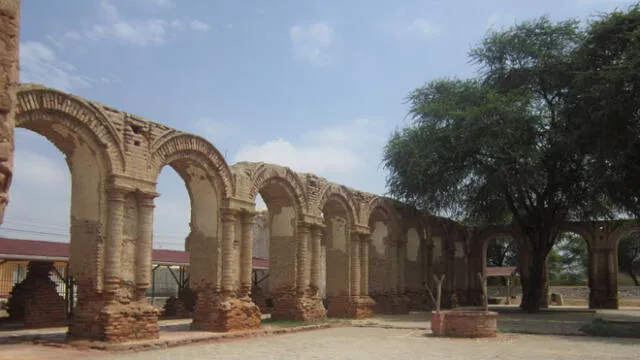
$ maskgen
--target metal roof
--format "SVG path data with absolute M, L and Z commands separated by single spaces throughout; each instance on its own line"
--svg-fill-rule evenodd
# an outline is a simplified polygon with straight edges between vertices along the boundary
M 30 261 L 41 260 L 67 262 L 69 259 L 69 244 L 67 243 L 46 241 L 15 239 L 4 238 L 0 237 L 0 260 L 23 260 Z M 184 251 L 160 249 L 153 249 L 152 260 L 153 264 L 159 265 L 180 266 L 189 266 L 189 253 Z M 269 259 L 253 258 L 253 269 L 268 269 L 269 265 Z

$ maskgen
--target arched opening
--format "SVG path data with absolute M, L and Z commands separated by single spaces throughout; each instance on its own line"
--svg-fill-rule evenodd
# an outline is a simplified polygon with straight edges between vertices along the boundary
M 273 309 L 273 302 L 269 290 L 269 260 L 270 256 L 269 252 L 270 246 L 270 225 L 269 214 L 266 203 L 260 194 L 258 193 L 255 200 L 255 207 L 256 213 L 254 217 L 253 232 L 253 259 L 257 264 L 253 266 L 252 277 L 252 286 L 251 293 L 253 302 L 258 306 L 263 314 L 270 314 Z
M 294 319 L 298 316 L 297 307 L 293 305 L 291 301 L 296 292 L 297 268 L 296 264 L 298 244 L 297 237 L 298 233 L 299 205 L 292 191 L 291 186 L 279 178 L 274 177 L 265 180 L 258 190 L 260 200 L 266 205 L 266 221 L 268 225 L 268 249 L 269 271 L 267 288 L 268 292 L 267 300 L 263 302 L 260 298 L 261 294 L 256 292 L 253 296 L 258 305 L 267 311 L 270 311 L 273 319 Z M 254 242 L 255 249 L 259 242 Z
M 63 247 L 67 247 L 70 241 L 69 234 L 70 229 L 69 221 L 71 194 L 71 174 L 67 163 L 54 144 L 42 136 L 30 130 L 17 128 L 15 132 L 14 179 L 10 194 L 10 204 L 7 208 L 4 223 L 0 230 L 0 242 L 9 246 L 18 246 L 28 252 L 35 251 L 39 241 L 64 243 Z M 27 279 L 29 260 L 17 258 L 0 259 L 0 301 L 3 305 L 0 311 L 0 330 L 5 326 L 21 326 L 24 320 L 23 300 L 14 299 L 20 309 L 10 309 L 13 313 L 10 320 L 6 306 L 16 286 Z M 53 261 L 54 271 L 49 272 L 49 279 L 54 283 L 57 294 L 65 300 L 67 313 L 72 311 L 73 297 L 71 293 L 73 286 L 69 282 L 68 260 L 61 261 Z M 42 323 L 43 327 L 57 325 Z M 52 247 L 59 247 L 56 243 Z
M 618 278 L 618 303 L 620 307 L 640 307 L 640 230 L 636 230 L 628 232 L 620 238 L 617 248 Z
M 179 309 L 193 310 L 192 328 L 202 330 L 217 330 L 226 325 L 212 320 L 218 317 L 219 308 L 216 304 L 216 299 L 222 288 L 223 244 L 222 239 L 221 213 L 222 201 L 229 192 L 229 184 L 224 180 L 230 178 L 230 172 L 216 149 L 204 139 L 191 135 L 177 133 L 171 136 L 164 136 L 161 143 L 152 145 L 152 157 L 151 164 L 157 175 L 167 165 L 173 169 L 182 180 L 187 191 L 189 200 L 190 217 L 188 221 L 189 232 L 185 240 L 185 249 L 188 254 L 188 290 L 184 289 Z M 241 226 L 239 220 L 230 215 L 227 221 L 231 222 L 229 230 Z M 233 245 L 231 257 L 234 251 L 238 251 L 237 247 Z M 237 278 L 230 266 L 232 278 Z M 235 284 L 226 284 L 227 289 Z M 157 201 L 162 201 L 162 193 Z M 185 214 L 178 215 L 184 219 Z
M 517 271 L 519 251 L 517 241 L 510 234 L 497 234 L 486 239 L 484 246 L 484 264 L 483 268 L 487 283 L 488 304 L 493 305 L 519 305 L 520 301 L 517 294 L 521 294 L 520 284 L 520 280 L 517 275 Z
M 95 305 L 96 300 L 101 298 L 103 287 L 103 236 L 105 229 L 107 207 L 106 196 L 106 179 L 112 165 L 107 154 L 111 147 L 101 142 L 90 122 L 95 126 L 101 126 L 98 120 L 85 111 L 82 120 L 70 114 L 85 106 L 68 98 L 63 100 L 70 112 L 46 107 L 60 104 L 38 96 L 63 97 L 59 94 L 21 91 L 18 95 L 20 105 L 16 117 L 16 127 L 27 129 L 44 137 L 65 155 L 67 166 L 65 171 L 48 163 L 37 162 L 38 153 L 44 154 L 52 148 L 36 141 L 33 148 L 30 158 L 20 160 L 20 139 L 33 141 L 33 134 L 17 130 L 16 178 L 10 194 L 12 205 L 7 208 L 7 218 L 11 219 L 15 215 L 22 224 L 32 222 L 37 228 L 46 211 L 59 212 L 47 226 L 50 230 L 31 230 L 39 232 L 37 240 L 65 242 L 69 245 L 52 245 L 45 243 L 22 243 L 20 247 L 26 253 L 21 260 L 29 262 L 25 278 L 16 288 L 11 296 L 11 302 L 15 304 L 22 322 L 29 327 L 45 327 L 70 325 L 70 334 L 82 333 L 86 336 L 92 332 L 85 329 L 86 320 L 97 315 Z M 39 182 L 39 189 L 21 189 L 21 185 L 32 186 L 34 181 Z M 26 170 L 29 178 L 21 181 L 21 168 Z M 70 186 L 65 184 L 68 178 L 66 171 L 70 171 Z M 53 188 L 44 186 L 50 182 L 56 183 Z M 42 286 L 30 286 L 29 282 L 40 283 Z M 53 199 L 41 191 L 52 192 Z M 37 314 L 47 313 L 46 318 Z
M 549 287 L 549 306 L 578 306 L 589 307 L 590 287 L 589 265 L 590 251 L 587 241 L 580 234 L 569 231 L 563 231 L 559 235 L 547 258 L 547 268 Z
M 188 249 L 187 239 L 190 232 L 191 212 L 191 200 L 183 178 L 170 166 L 163 167 L 157 180 L 156 191 L 160 196 L 156 199 L 153 217 L 153 253 L 166 256 L 154 256 L 151 272 L 151 287 L 147 289 L 146 296 L 153 305 L 162 310 L 163 317 L 188 317 L 190 312 L 194 312 L 195 302 L 195 295 L 188 286 L 189 274 L 188 263 L 177 263 L 161 259 L 169 258 L 182 259 L 187 257 L 182 253 Z
M 324 203 L 322 208 L 322 212 L 325 225 L 325 246 L 326 292 L 328 316 L 341 318 L 348 317 L 349 311 L 348 298 L 350 294 L 350 276 L 349 255 L 351 235 L 351 227 L 353 223 L 349 206 L 346 200 L 339 196 L 335 195 L 330 195 Z

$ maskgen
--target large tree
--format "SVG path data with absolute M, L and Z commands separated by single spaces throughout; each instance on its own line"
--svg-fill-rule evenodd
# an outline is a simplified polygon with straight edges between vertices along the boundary
M 470 57 L 480 67 L 480 76 L 473 79 L 436 79 L 413 91 L 409 96 L 411 125 L 394 133 L 385 147 L 383 162 L 389 173 L 387 184 L 392 195 L 422 209 L 460 219 L 474 219 L 478 224 L 498 223 L 507 218 L 524 236 L 528 260 L 520 269 L 523 288 L 522 309 L 529 312 L 538 312 L 545 300 L 547 285 L 545 277 L 547 257 L 558 237 L 560 225 L 565 221 L 611 216 L 611 198 L 603 190 L 603 182 L 598 168 L 584 165 L 592 161 L 592 153 L 585 150 L 585 133 L 576 120 L 579 107 L 572 91 L 576 81 L 576 55 L 584 44 L 585 33 L 576 19 L 552 23 L 546 16 L 538 19 L 521 23 L 506 30 L 487 34 L 480 46 L 470 51 Z M 569 104 L 574 105 L 572 111 L 568 111 Z

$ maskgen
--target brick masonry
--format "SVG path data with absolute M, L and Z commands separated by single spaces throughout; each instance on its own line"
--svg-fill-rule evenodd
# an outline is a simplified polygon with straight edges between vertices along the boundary
M 302 173 L 274 164 L 241 162 L 230 166 L 216 147 L 205 139 L 103 104 L 35 84 L 18 84 L 19 0 L 0 0 L 0 120 L 0 221 L 5 207 L 13 164 L 13 126 L 29 129 L 47 138 L 66 155 L 73 179 L 71 211 L 71 269 L 78 284 L 78 301 L 69 330 L 70 336 L 119 342 L 129 339 L 158 338 L 157 314 L 144 299 L 144 291 L 150 286 L 153 213 L 156 181 L 161 170 L 169 164 L 183 179 L 192 199 L 191 232 L 186 240 L 190 255 L 190 285 L 198 294 L 194 314 L 194 328 L 223 331 L 255 328 L 259 323 L 260 308 L 250 300 L 251 285 L 252 219 L 257 194 L 261 194 L 269 208 L 270 289 L 276 317 L 295 319 L 315 319 L 324 316 L 318 295 L 328 295 L 328 316 L 349 317 L 369 316 L 370 300 L 360 301 L 369 295 L 380 304 L 373 307 L 382 312 L 404 313 L 421 302 L 413 293 L 427 287 L 435 291 L 434 275 L 446 274 L 443 290 L 443 305 L 451 307 L 477 301 L 478 282 L 474 274 L 484 271 L 484 244 L 494 236 L 508 234 L 518 238 L 518 233 L 508 226 L 466 227 L 451 220 L 423 213 L 392 199 L 349 188 L 313 174 Z M 632 224 L 613 222 L 566 223 L 562 229 L 578 233 L 590 244 L 590 282 L 594 291 L 589 303 L 593 307 L 617 308 L 618 302 L 615 248 L 620 237 L 637 228 Z M 526 255 L 521 260 L 526 266 Z

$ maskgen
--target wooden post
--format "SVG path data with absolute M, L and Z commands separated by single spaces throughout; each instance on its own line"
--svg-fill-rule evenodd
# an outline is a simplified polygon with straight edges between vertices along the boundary
M 487 283 L 486 278 L 482 272 L 478 272 L 477 275 L 480 280 L 482 286 L 483 296 L 483 306 L 485 311 L 488 311 L 488 294 Z
M 511 275 L 510 275 L 506 278 L 507 284 L 507 295 L 506 304 L 509 305 L 511 304 Z
M 441 299 L 442 289 L 442 285 L 446 275 L 447 274 L 443 274 L 439 279 L 436 275 L 433 276 L 437 286 L 436 308 L 436 311 L 440 312 Z

